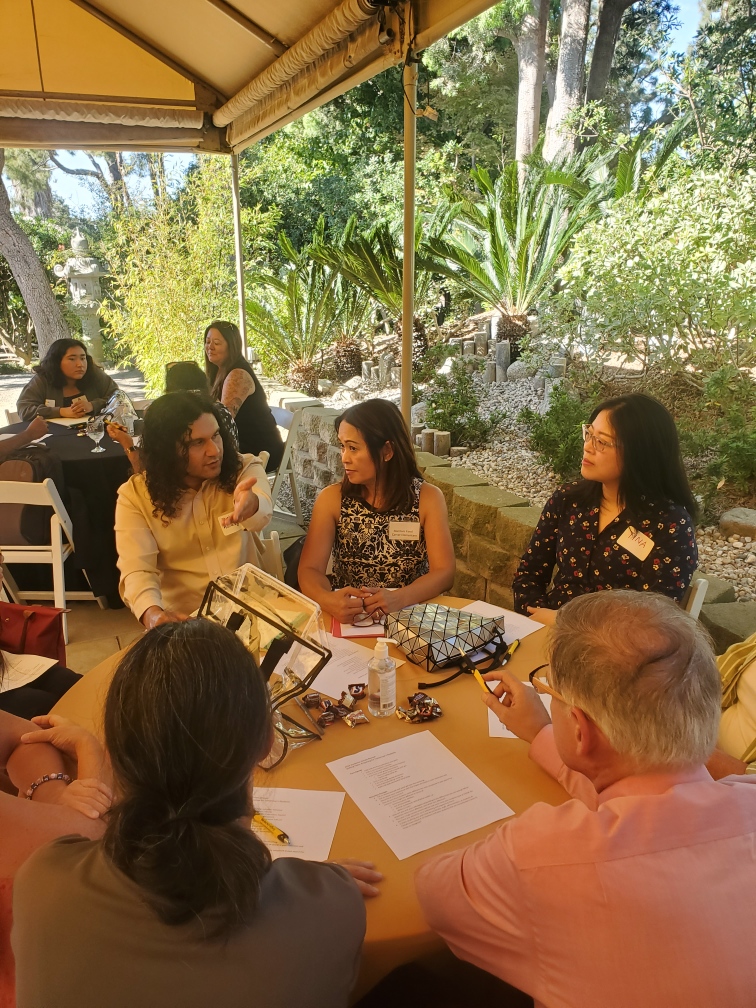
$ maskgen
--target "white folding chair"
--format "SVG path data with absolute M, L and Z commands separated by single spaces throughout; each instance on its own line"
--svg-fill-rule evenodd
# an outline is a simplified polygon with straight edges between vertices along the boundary
M 19 588 L 4 568 L 12 594 L 25 601 L 53 599 L 56 608 L 65 609 L 68 600 L 97 600 L 91 591 L 67 591 L 65 585 L 64 562 L 74 551 L 72 524 L 53 481 L 48 478 L 41 483 L 0 481 L 0 504 L 33 505 L 51 507 L 53 511 L 50 522 L 50 535 L 51 541 L 49 545 L 30 545 L 0 544 L 4 564 L 15 563 L 50 564 L 52 568 L 53 582 L 53 591 L 27 591 Z M 64 613 L 63 619 L 64 639 L 68 643 L 67 621 Z
M 271 492 L 273 509 L 279 516 L 291 518 L 293 514 L 276 507 L 276 502 L 284 479 L 288 476 L 294 507 L 294 512 L 293 516 L 298 524 L 302 523 L 302 513 L 296 479 L 292 463 L 292 451 L 295 446 L 302 415 L 302 410 L 291 411 L 275 407 L 270 408 L 278 426 L 287 430 L 287 436 L 284 451 L 275 476 Z
M 260 568 L 267 573 L 280 581 L 283 581 L 284 575 L 282 553 L 280 542 L 279 533 L 272 529 L 267 537 L 261 535 L 262 550 L 260 558 Z
M 701 578 L 692 581 L 683 598 L 682 603 L 684 610 L 696 619 L 699 617 L 709 583 L 705 578 Z
M 10 410 L 6 408 L 5 411 L 6 421 L 7 425 L 15 424 L 20 422 L 20 417 L 18 412 Z

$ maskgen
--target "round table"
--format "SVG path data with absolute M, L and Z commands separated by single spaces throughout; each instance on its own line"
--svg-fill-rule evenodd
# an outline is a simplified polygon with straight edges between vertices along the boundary
M 427 690 L 443 707 L 441 719 L 415 726 L 397 718 L 374 719 L 352 730 L 339 722 L 327 728 L 322 739 L 290 752 L 281 765 L 268 772 L 260 771 L 259 782 L 269 786 L 332 791 L 341 789 L 325 764 L 329 762 L 418 731 L 429 730 L 518 814 L 539 800 L 558 805 L 568 797 L 560 786 L 528 758 L 528 746 L 523 741 L 488 737 L 487 708 L 483 702 L 481 688 L 471 675 L 464 675 L 437 690 Z M 399 861 L 347 794 L 342 809 L 331 850 L 331 858 L 353 857 L 374 862 L 385 877 L 379 897 L 366 901 L 367 929 L 360 975 L 354 994 L 355 1001 L 397 966 L 442 947 L 440 939 L 427 927 L 415 896 L 413 877 L 418 866 L 434 855 L 468 845 L 497 828 L 495 823 Z M 85 675 L 53 708 L 53 713 L 61 714 L 101 735 L 101 713 L 111 676 L 120 655 L 115 655 Z M 510 670 L 522 679 L 545 659 L 546 629 L 526 636 L 510 661 Z M 397 702 L 405 706 L 407 696 L 416 691 L 418 682 L 444 678 L 405 661 L 397 670 Z M 446 597 L 435 600 L 459 608 L 468 600 Z M 373 641 L 354 639 L 366 647 L 366 673 Z M 394 657 L 403 657 L 400 651 L 392 646 Z
M 77 567 L 85 569 L 94 596 L 105 596 L 112 607 L 122 606 L 118 591 L 119 574 L 116 566 L 117 556 L 114 531 L 115 509 L 118 489 L 128 478 L 131 472 L 131 465 L 123 449 L 106 434 L 101 441 L 102 453 L 93 453 L 94 442 L 88 437 L 80 437 L 76 429 L 49 421 L 48 426 L 49 437 L 42 442 L 61 461 L 66 488 L 78 495 L 79 506 L 71 506 Z M 28 425 L 25 421 L 1 429 L 0 434 L 20 434 Z

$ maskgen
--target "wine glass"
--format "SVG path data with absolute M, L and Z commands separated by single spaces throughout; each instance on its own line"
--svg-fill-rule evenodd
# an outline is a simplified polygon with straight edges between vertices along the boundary
M 95 447 L 90 451 L 97 454 L 106 450 L 99 445 L 105 433 L 105 422 L 103 417 L 94 417 L 89 420 L 87 424 L 86 431 L 87 435 L 96 443 Z

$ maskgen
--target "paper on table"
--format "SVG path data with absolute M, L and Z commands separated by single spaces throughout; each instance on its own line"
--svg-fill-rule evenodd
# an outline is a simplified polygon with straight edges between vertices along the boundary
M 18 435 L 11 433 L 3 433 L 5 434 L 0 434 L 0 441 L 1 441 L 13 438 L 14 437 Z
M 35 680 L 51 667 L 57 663 L 56 659 L 39 656 L 22 654 L 18 655 L 2 651 L 5 661 L 5 667 L 0 685 L 0 693 L 21 687 Z
M 328 858 L 344 798 L 344 792 L 320 791 L 280 788 L 254 788 L 253 799 L 255 811 L 286 833 L 291 841 L 287 846 L 277 842 L 267 830 L 252 821 L 251 828 L 265 843 L 274 859 L 281 857 L 295 857 L 322 862 Z
M 495 713 L 489 707 L 488 712 L 488 731 L 489 737 L 502 738 L 517 738 L 519 737 L 505 727 L 505 725 L 497 718 Z M 540 697 L 550 715 L 552 697 L 548 694 L 542 694 Z M 533 689 L 529 685 L 528 689 Z
M 372 651 L 366 647 L 326 634 L 327 640 L 326 646 L 332 651 L 332 657 L 318 675 L 313 684 L 313 689 L 335 699 L 339 699 L 350 683 L 367 682 L 367 666 L 372 656 Z M 396 659 L 397 668 L 404 663 L 402 659 Z
M 68 427 L 84 423 L 89 419 L 86 417 L 72 418 L 64 418 L 60 417 L 52 418 L 47 418 L 49 423 L 51 423 Z
M 481 601 L 475 601 L 462 608 L 460 611 L 490 617 L 503 615 L 506 617 L 504 639 L 509 644 L 516 639 L 521 639 L 538 630 L 544 629 L 544 625 L 518 613 Z
M 327 763 L 328 767 L 376 830 L 400 860 L 513 814 L 511 809 L 486 786 L 428 730 Z
M 337 635 L 343 638 L 374 637 L 383 637 L 385 634 L 385 628 L 383 624 L 377 624 L 373 623 L 365 625 L 357 625 L 335 622 L 335 626 L 338 628 Z

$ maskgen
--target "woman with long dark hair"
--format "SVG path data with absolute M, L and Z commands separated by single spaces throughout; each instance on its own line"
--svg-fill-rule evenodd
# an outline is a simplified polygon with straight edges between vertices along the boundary
M 572 597 L 605 589 L 630 589 L 659 592 L 680 601 L 688 587 L 697 564 L 697 551 L 693 521 L 698 510 L 684 470 L 674 419 L 660 402 L 646 394 L 634 393 L 606 400 L 595 408 L 583 430 L 584 450 L 581 468 L 582 480 L 556 490 L 546 505 L 512 583 L 516 609 L 546 624 L 553 622 L 555 611 Z
M 259 454 L 266 450 L 269 455 L 267 470 L 271 471 L 277 468 L 283 455 L 284 445 L 275 420 L 268 405 L 264 390 L 244 355 L 241 335 L 237 326 L 226 321 L 214 321 L 207 328 L 204 335 L 205 367 L 213 398 L 223 404 L 229 411 L 235 420 L 238 431 L 240 448 L 243 453 Z
M 116 383 L 93 360 L 80 340 L 74 339 L 59 339 L 54 341 L 39 365 L 35 368 L 36 374 L 23 390 L 17 402 L 17 409 L 21 420 L 33 420 L 37 415 L 46 418 L 83 418 L 90 414 L 97 414 L 117 389 Z
M 233 632 L 204 619 L 158 626 L 146 634 L 120 659 L 105 703 L 104 734 L 113 769 L 116 799 L 101 843 L 70 836 L 47 847 L 31 858 L 15 880 L 13 945 L 16 956 L 19 1003 L 27 1008 L 94 1008 L 145 1005 L 175 1005 L 184 1008 L 247 1008 L 251 1004 L 274 1008 L 346 1008 L 366 925 L 360 890 L 344 868 L 287 857 L 275 860 L 250 828 L 254 799 L 251 783 L 254 767 L 270 746 L 271 730 L 267 689 L 252 657 Z M 356 875 L 375 881 L 377 874 L 351 866 Z
M 381 617 L 388 612 L 427 600 L 450 588 L 456 570 L 445 499 L 440 490 L 422 480 L 404 420 L 395 404 L 374 398 L 352 406 L 335 421 L 345 473 L 342 483 L 329 486 L 318 495 L 299 565 L 300 589 L 341 622 Z M 333 575 L 325 574 L 333 551 Z

